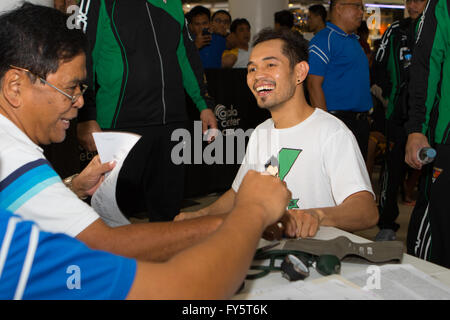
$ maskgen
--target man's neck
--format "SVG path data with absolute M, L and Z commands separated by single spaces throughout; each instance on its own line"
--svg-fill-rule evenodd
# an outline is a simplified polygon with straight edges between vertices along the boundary
M 350 35 L 351 34 L 352 34 L 357 30 L 350 30 L 344 25 L 346 24 L 336 19 L 332 19 L 331 22 L 332 23 L 341 29 L 341 30 Z
M 236 47 L 240 49 L 242 49 L 246 51 L 248 51 L 248 43 L 238 43 Z
M 292 99 L 289 101 L 270 110 L 275 129 L 284 129 L 292 127 L 300 123 L 305 120 L 314 112 L 314 108 L 308 105 L 303 95 L 303 99 L 299 98 Z
M 326 26 L 324 23 L 323 25 L 318 28 L 315 30 L 313 32 L 314 35 L 317 34 L 317 33 L 327 27 Z

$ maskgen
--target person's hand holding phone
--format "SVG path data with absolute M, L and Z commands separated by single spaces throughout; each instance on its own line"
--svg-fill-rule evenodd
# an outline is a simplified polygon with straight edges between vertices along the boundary
M 208 28 L 204 28 L 201 33 L 197 35 L 195 40 L 195 44 L 198 49 L 200 49 L 205 46 L 210 44 L 212 37 L 211 33 Z

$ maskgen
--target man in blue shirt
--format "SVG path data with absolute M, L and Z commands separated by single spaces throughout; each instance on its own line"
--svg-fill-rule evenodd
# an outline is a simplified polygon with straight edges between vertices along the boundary
M 100 299 L 104 300 L 133 299 L 223 299 L 230 298 L 236 291 L 243 280 L 252 260 L 253 254 L 264 229 L 278 220 L 284 212 L 291 195 L 282 181 L 268 174 L 263 175 L 253 171 L 247 174 L 239 191 L 234 208 L 220 229 L 206 240 L 178 254 L 164 263 L 144 262 L 97 250 L 92 250 L 80 241 L 63 234 L 44 232 L 35 224 L 0 208 L 0 300 L 13 299 L 17 300 L 58 299 Z
M 358 142 L 362 155 L 366 158 L 369 133 L 369 124 L 367 118 L 367 113 L 373 107 L 370 91 L 369 67 L 367 58 L 359 43 L 355 33 L 361 23 L 364 12 L 364 7 L 361 0 L 331 0 L 330 7 L 331 22 L 327 22 L 327 27 L 319 32 L 310 42 L 309 50 L 310 54 L 309 62 L 310 68 L 307 84 L 312 106 L 321 108 L 333 114 L 344 122 L 354 134 Z
M 226 48 L 226 39 L 221 35 L 216 33 L 212 33 L 210 29 L 210 10 L 202 6 L 196 6 L 188 13 L 189 28 L 195 38 L 195 44 L 199 52 L 202 63 L 204 69 L 211 68 L 222 68 L 222 54 Z

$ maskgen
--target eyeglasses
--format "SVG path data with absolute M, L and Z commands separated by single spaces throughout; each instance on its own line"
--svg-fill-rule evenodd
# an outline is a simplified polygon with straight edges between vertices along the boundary
M 338 6 L 338 4 L 343 5 L 349 5 L 353 6 L 357 9 L 363 10 L 364 12 L 364 5 L 360 3 L 337 3 Z
M 216 18 L 212 21 L 217 23 L 220 24 L 230 24 L 230 21 L 228 20 L 223 20 L 219 18 Z
M 53 88 L 65 96 L 70 100 L 72 104 L 76 102 L 86 91 L 88 87 L 86 84 L 79 84 L 80 89 L 80 93 L 77 94 L 72 96 L 60 89 L 50 83 L 41 77 L 35 74 L 29 70 L 27 69 L 11 65 L 9 67 L 19 70 L 27 72 L 36 77 L 43 83 Z

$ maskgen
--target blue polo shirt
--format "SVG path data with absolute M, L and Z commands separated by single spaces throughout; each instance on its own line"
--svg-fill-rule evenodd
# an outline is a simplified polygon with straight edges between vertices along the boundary
M 310 74 L 316 75 L 324 77 L 322 88 L 324 92 L 328 111 L 339 110 L 362 112 L 370 110 L 373 105 L 370 90 L 369 66 L 367 57 L 364 52 L 358 40 L 358 36 L 354 34 L 349 35 L 333 24 L 328 22 L 327 27 L 322 30 L 310 41 L 309 52 L 309 56 Z
M 213 33 L 212 38 L 210 44 L 203 47 L 199 50 L 199 52 L 202 63 L 204 69 L 211 68 L 222 68 L 222 55 L 226 47 L 226 39 L 222 36 L 218 34 Z
M 0 208 L 0 299 L 27 299 L 35 300 L 40 299 L 57 300 L 77 299 L 114 300 L 125 299 L 129 292 L 134 280 L 136 272 L 136 260 L 122 257 L 102 251 L 92 250 L 78 240 L 63 234 L 55 234 L 41 231 L 37 225 L 30 221 L 24 221 L 20 217 Z

